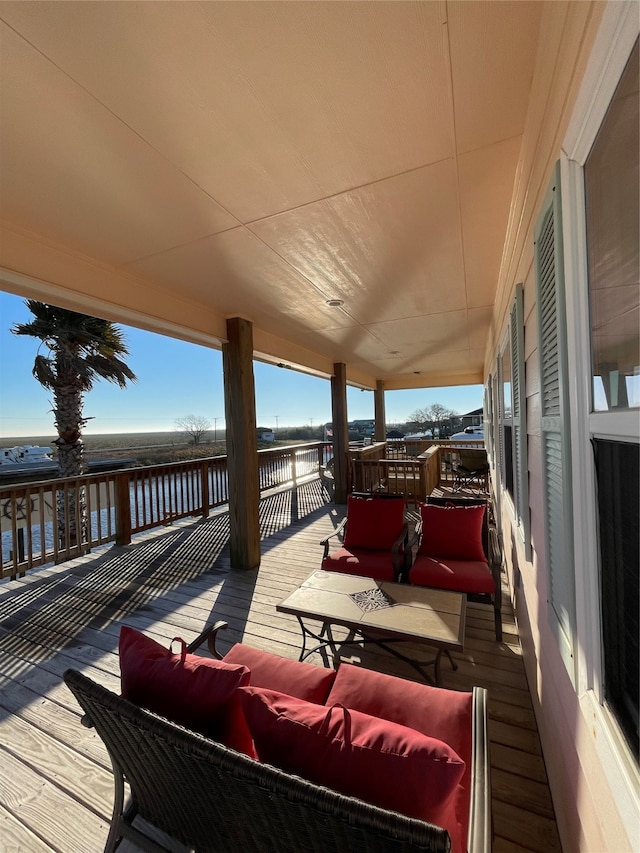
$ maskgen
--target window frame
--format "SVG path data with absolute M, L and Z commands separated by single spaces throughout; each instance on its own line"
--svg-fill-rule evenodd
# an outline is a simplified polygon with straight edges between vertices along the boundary
M 511 396 L 510 405 L 511 416 L 506 417 L 505 410 L 503 364 L 508 352 L 508 359 L 510 371 L 512 367 L 510 324 L 507 322 L 497 356 L 496 373 L 497 404 L 496 409 L 497 418 L 496 441 L 498 445 L 495 456 L 499 474 L 500 491 L 506 498 L 512 509 L 512 515 L 516 518 L 515 505 L 515 499 L 507 484 L 507 460 L 504 436 L 504 430 L 507 425 L 510 429 L 513 438 L 513 401 L 512 396 L 513 384 L 510 380 L 510 392 Z M 511 444 L 511 458 L 512 480 L 515 474 L 513 461 L 513 439 Z M 515 481 L 512 489 L 515 493 Z
M 566 292 L 568 368 L 574 380 L 570 387 L 571 439 L 574 462 L 572 472 L 574 547 L 575 563 L 582 568 L 576 575 L 576 660 L 577 670 L 576 693 L 590 724 L 591 741 L 611 790 L 615 790 L 618 809 L 630 840 L 637 832 L 638 788 L 640 784 L 640 771 L 614 716 L 604 703 L 600 605 L 597 493 L 591 438 L 638 441 L 639 416 L 637 410 L 592 412 L 590 318 L 586 237 L 586 222 L 583 168 L 640 31 L 636 5 L 631 3 L 608 3 L 605 9 L 563 142 L 561 154 L 561 191 L 564 202 L 563 225 Z

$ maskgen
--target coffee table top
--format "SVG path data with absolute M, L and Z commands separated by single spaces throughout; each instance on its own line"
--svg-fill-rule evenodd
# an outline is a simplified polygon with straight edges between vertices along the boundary
M 371 578 L 319 570 L 309 576 L 296 590 L 277 606 L 278 611 L 372 632 L 379 632 L 391 637 L 423 640 L 432 645 L 455 650 L 463 649 L 466 598 L 464 594 L 397 583 L 377 581 Z

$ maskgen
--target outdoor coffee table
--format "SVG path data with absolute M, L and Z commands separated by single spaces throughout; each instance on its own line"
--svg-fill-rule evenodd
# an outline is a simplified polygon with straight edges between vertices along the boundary
M 440 666 L 442 654 L 447 653 L 453 668 L 457 668 L 449 652 L 463 650 L 466 598 L 464 594 L 397 583 L 377 581 L 371 578 L 319 570 L 308 577 L 296 590 L 277 606 L 276 610 L 297 616 L 302 632 L 301 662 L 313 653 L 330 649 L 335 658 L 338 645 L 373 643 L 414 667 L 430 684 L 441 685 Z M 417 660 L 399 651 L 397 643 L 416 641 L 435 650 L 435 656 L 428 660 Z M 335 639 L 332 626 L 341 626 L 349 630 L 348 639 Z M 305 620 L 322 621 L 321 631 L 313 630 Z M 428 666 L 434 666 L 433 679 L 424 668 Z

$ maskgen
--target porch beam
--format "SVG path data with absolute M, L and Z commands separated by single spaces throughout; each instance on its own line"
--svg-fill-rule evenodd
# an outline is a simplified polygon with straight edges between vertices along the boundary
M 230 560 L 232 568 L 245 569 L 256 569 L 260 562 L 259 493 L 254 373 L 253 368 L 253 323 L 238 317 L 227 319 L 227 342 L 222 346 L 228 471 L 230 542 Z
M 333 374 L 331 378 L 331 388 L 333 436 L 335 503 L 340 504 L 345 504 L 347 500 L 348 484 L 347 455 L 348 443 L 347 404 L 346 387 L 346 363 L 335 363 L 333 367 Z

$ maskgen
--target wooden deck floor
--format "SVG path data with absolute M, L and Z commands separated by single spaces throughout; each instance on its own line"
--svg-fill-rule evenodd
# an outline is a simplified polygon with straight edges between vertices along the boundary
M 164 643 L 179 635 L 189 642 L 214 618 L 228 620 L 229 628 L 221 636 L 223 651 L 238 640 L 297 659 L 300 637 L 296 619 L 277 613 L 274 607 L 320 564 L 319 540 L 341 520 L 343 509 L 326 503 L 326 494 L 317 480 L 291 491 L 284 491 L 261 499 L 262 561 L 259 572 L 232 571 L 228 563 L 228 514 L 148 534 L 125 548 L 115 548 L 0 585 L 0 851 L 92 853 L 103 849 L 112 807 L 112 783 L 107 754 L 95 734 L 81 726 L 79 708 L 60 677 L 67 667 L 80 669 L 110 688 L 119 690 L 117 644 L 121 624 L 133 626 Z M 466 690 L 476 683 L 489 689 L 494 853 L 561 850 L 513 615 L 505 603 L 503 644 L 495 641 L 491 608 L 468 605 L 465 653 L 454 655 L 459 665 L 456 673 L 443 664 L 444 687 Z M 362 662 L 411 679 L 414 672 L 393 658 L 385 656 Z

